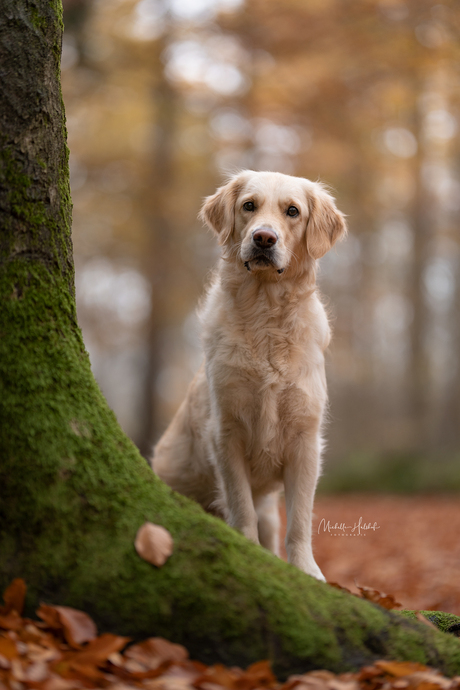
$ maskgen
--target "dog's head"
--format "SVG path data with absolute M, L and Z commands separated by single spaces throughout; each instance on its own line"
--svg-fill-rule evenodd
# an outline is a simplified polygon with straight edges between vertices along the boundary
M 226 248 L 225 256 L 238 262 L 253 273 L 267 272 L 274 275 L 283 273 L 289 269 L 299 271 L 305 263 L 321 258 L 346 232 L 346 224 L 343 214 L 336 208 L 334 200 L 321 184 L 312 182 L 306 179 L 270 172 L 242 171 L 205 200 L 199 217 L 218 234 L 220 244 Z

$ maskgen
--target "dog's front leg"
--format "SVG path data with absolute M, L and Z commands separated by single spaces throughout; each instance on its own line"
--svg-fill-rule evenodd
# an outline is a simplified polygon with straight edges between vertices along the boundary
M 307 435 L 297 439 L 294 447 L 286 460 L 284 468 L 284 482 L 287 519 L 286 548 L 289 562 L 305 572 L 321 580 L 326 581 L 315 561 L 312 550 L 312 516 L 314 495 L 319 474 L 320 462 L 320 438 Z
M 242 441 L 234 427 L 227 431 L 222 430 L 213 437 L 213 448 L 215 461 L 221 483 L 221 489 L 225 495 L 228 511 L 227 523 L 244 534 L 250 540 L 258 544 L 258 521 L 252 497 L 249 469 L 244 458 Z

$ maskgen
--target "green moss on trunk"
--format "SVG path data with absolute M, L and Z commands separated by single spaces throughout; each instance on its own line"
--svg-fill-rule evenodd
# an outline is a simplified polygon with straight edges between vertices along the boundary
M 379 657 L 415 660 L 441 668 L 447 674 L 460 673 L 460 646 L 457 639 L 320 583 L 257 547 L 183 497 L 174 494 L 156 478 L 117 423 L 94 380 L 76 321 L 70 236 L 70 204 L 65 129 L 56 62 L 62 27 L 58 4 L 44 0 L 5 0 L 8 10 L 0 27 L 0 58 L 13 51 L 16 68 L 2 84 L 5 101 L 0 110 L 3 149 L 0 158 L 0 221 L 3 229 L 0 248 L 0 588 L 19 576 L 28 581 L 27 612 L 31 616 L 40 601 L 65 604 L 86 610 L 102 629 L 138 638 L 159 634 L 186 645 L 197 660 L 244 665 L 262 658 L 271 658 L 279 675 L 321 667 L 337 671 L 356 668 Z M 174 535 L 174 554 L 160 570 L 140 559 L 133 546 L 137 529 L 147 520 L 163 525 Z

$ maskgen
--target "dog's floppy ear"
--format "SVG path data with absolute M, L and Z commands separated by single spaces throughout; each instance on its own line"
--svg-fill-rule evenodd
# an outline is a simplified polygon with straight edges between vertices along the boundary
M 310 209 L 310 213 L 306 229 L 307 249 L 308 253 L 312 258 L 317 259 L 321 258 L 335 243 L 346 235 L 347 229 L 345 218 L 343 214 L 337 209 L 333 197 L 319 184 L 315 184 L 313 189 L 309 190 L 308 200 Z
M 219 244 L 225 244 L 230 238 L 235 226 L 235 206 L 237 198 L 241 190 L 243 182 L 241 175 L 236 175 L 225 185 L 217 189 L 216 193 L 206 198 L 199 214 L 199 218 L 218 235 Z

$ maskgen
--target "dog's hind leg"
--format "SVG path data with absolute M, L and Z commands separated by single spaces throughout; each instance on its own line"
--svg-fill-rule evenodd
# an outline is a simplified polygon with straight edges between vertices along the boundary
M 256 511 L 258 518 L 258 526 L 259 540 L 261 545 L 279 557 L 279 534 L 280 530 L 279 503 L 279 492 L 277 491 L 266 495 L 255 498 L 254 502 Z

